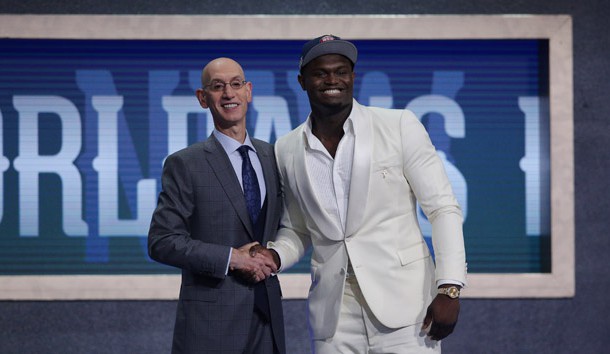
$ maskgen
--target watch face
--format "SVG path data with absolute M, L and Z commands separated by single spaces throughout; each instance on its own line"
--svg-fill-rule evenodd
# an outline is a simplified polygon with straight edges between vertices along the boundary
M 454 299 L 459 297 L 460 293 L 460 290 L 456 287 L 451 287 L 447 288 L 439 289 L 439 293 L 442 294 L 444 294 Z

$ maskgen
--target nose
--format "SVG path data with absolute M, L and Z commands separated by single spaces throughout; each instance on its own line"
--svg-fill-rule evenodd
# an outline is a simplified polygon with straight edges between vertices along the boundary
M 333 73 L 329 73 L 326 77 L 326 81 L 327 83 L 331 83 L 333 84 L 338 82 L 337 77 L 338 76 Z
M 235 96 L 235 89 L 234 89 L 228 84 L 226 84 L 223 89 L 223 97 L 227 97 L 230 98 Z

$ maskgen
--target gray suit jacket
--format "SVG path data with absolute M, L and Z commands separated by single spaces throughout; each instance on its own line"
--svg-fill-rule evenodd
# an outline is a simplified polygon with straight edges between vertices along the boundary
M 152 218 L 148 239 L 149 254 L 152 259 L 182 269 L 182 280 L 175 324 L 172 353 L 202 353 L 207 352 L 242 353 L 247 345 L 247 338 L 253 313 L 254 299 L 253 287 L 230 273 L 225 275 L 230 250 L 254 241 L 254 231 L 247 210 L 243 193 L 228 157 L 217 139 L 212 134 L 207 140 L 192 145 L 169 156 L 165 162 L 162 178 L 162 190 L 158 199 L 158 204 Z M 274 238 L 278 227 L 282 204 L 273 149 L 271 145 L 260 140 L 252 139 L 262 166 L 267 193 L 267 208 L 263 244 Z M 265 280 L 268 295 L 273 333 L 281 353 L 285 352 L 284 333 L 280 285 L 276 276 Z

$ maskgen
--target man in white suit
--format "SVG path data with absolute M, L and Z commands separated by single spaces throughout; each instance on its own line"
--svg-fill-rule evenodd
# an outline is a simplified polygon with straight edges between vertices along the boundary
M 462 231 L 462 215 L 441 162 L 424 128 L 411 111 L 365 107 L 353 99 L 354 69 L 358 49 L 351 43 L 329 34 L 305 43 L 301 56 L 299 82 L 309 97 L 311 112 L 306 122 L 276 142 L 275 149 L 285 201 L 284 213 L 276 241 L 267 245 L 273 251 L 259 250 L 275 259 L 281 270 L 292 267 L 312 245 L 311 274 L 312 282 L 309 294 L 309 323 L 315 353 L 440 353 L 440 340 L 452 332 L 459 314 L 459 291 L 466 281 L 465 252 Z M 420 204 L 432 225 L 436 267 L 418 226 L 416 201 Z

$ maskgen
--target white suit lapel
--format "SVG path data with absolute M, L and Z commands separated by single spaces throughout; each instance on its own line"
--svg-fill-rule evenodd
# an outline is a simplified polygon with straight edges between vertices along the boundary
M 317 227 L 321 234 L 332 240 L 342 240 L 344 237 L 342 229 L 335 223 L 322 206 L 318 199 L 314 190 L 306 167 L 305 154 L 306 145 L 304 133 L 299 135 L 298 146 L 293 155 L 293 168 L 288 170 L 294 173 L 293 177 L 296 182 L 298 196 L 302 198 L 305 208 L 304 212 Z M 304 125 L 301 125 L 301 132 L 303 132 Z
M 347 216 L 346 231 L 345 236 L 348 237 L 358 230 L 363 221 L 368 198 L 371 163 L 371 154 L 373 146 L 372 119 L 370 112 L 364 109 L 354 100 L 352 112 L 359 117 L 353 123 L 355 138 L 354 153 L 353 158 Z

